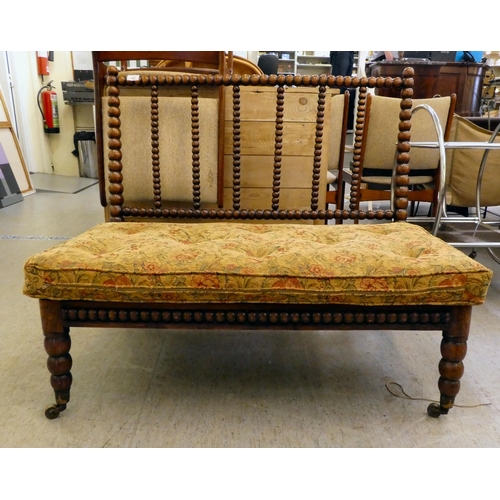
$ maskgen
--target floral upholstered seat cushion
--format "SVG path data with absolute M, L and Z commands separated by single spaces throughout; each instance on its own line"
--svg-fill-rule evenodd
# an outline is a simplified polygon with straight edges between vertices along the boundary
M 25 294 L 39 299 L 152 302 L 205 302 L 328 303 L 362 305 L 448 304 L 456 306 L 483 303 L 492 275 L 491 271 L 417 226 L 406 223 L 308 226 L 289 224 L 254 224 L 223 222 L 207 223 L 124 223 L 102 223 L 79 236 L 30 258 L 25 265 Z

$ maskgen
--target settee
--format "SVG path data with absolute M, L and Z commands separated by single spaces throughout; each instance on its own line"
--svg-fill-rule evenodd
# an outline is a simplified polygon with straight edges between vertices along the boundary
M 59 416 L 70 400 L 72 357 L 70 331 L 78 327 L 207 329 L 376 330 L 410 330 L 441 331 L 439 374 L 440 402 L 429 405 L 428 414 L 434 417 L 448 413 L 460 388 L 472 307 L 484 302 L 492 272 L 419 227 L 406 222 L 411 128 L 412 69 L 408 68 L 400 78 L 359 78 L 323 76 L 201 74 L 173 75 L 154 69 L 140 74 L 107 65 L 102 53 L 94 53 L 98 130 L 103 134 L 98 143 L 101 185 L 108 191 L 106 204 L 107 221 L 66 242 L 31 257 L 25 264 L 24 294 L 39 300 L 47 361 L 55 402 L 44 413 L 50 420 Z M 328 92 L 346 86 L 360 89 L 361 115 L 367 87 L 393 87 L 401 92 L 395 201 L 395 210 L 328 210 L 318 201 L 327 170 L 321 155 L 329 149 L 325 115 Z M 241 199 L 241 144 L 246 130 L 240 120 L 244 86 L 275 88 L 271 133 L 273 156 L 269 203 L 262 207 Z M 205 201 L 201 180 L 205 166 L 199 153 L 204 134 L 198 98 L 204 88 L 226 88 L 233 110 L 231 137 L 231 202 L 217 196 Z M 300 146 L 303 136 L 287 135 L 287 89 L 303 87 L 316 89 L 313 125 L 302 126 L 304 135 L 313 133 L 309 170 L 310 204 L 283 208 L 280 195 L 286 174 L 281 164 L 282 153 L 293 139 Z M 124 133 L 125 127 L 138 127 L 137 122 L 125 123 L 125 105 L 122 95 L 133 96 L 149 92 L 148 100 L 140 99 L 147 114 L 148 155 L 133 156 L 134 144 L 145 132 Z M 172 91 L 180 92 L 190 102 L 187 137 L 178 137 L 178 131 L 160 126 L 162 113 L 168 113 L 168 104 L 163 99 L 179 98 Z M 191 179 L 192 200 L 175 201 L 175 194 L 163 189 L 171 180 L 169 166 Z M 133 187 L 126 179 L 149 164 L 150 199 L 127 199 Z M 188 165 L 168 165 L 163 139 L 173 134 L 190 156 Z M 367 224 L 348 224 L 355 220 L 373 221 Z M 354 143 L 355 160 L 360 148 Z M 324 224 L 338 220 L 345 224 Z

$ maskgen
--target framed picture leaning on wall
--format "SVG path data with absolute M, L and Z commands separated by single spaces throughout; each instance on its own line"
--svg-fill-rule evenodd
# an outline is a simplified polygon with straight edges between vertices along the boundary
M 22 200 L 23 195 L 31 194 L 34 192 L 29 173 L 26 167 L 18 140 L 11 123 L 3 95 L 0 88 L 0 208 Z

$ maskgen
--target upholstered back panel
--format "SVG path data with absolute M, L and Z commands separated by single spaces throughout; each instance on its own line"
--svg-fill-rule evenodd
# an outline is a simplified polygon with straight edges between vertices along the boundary
M 191 144 L 186 142 L 185 138 L 191 135 L 191 99 L 189 87 L 181 88 L 159 87 L 158 120 L 161 191 L 163 200 L 189 202 L 193 199 L 192 178 L 192 157 Z M 151 94 L 149 89 L 132 89 L 123 88 L 120 95 L 121 129 L 124 197 L 129 201 L 139 202 L 153 199 L 153 182 L 151 140 Z M 200 152 L 201 201 L 207 203 L 216 203 L 217 197 L 218 139 L 219 93 L 217 87 L 202 87 L 199 92 Z M 107 98 L 102 98 L 103 118 L 103 144 L 107 146 Z
M 363 168 L 392 169 L 395 159 L 398 134 L 400 106 L 399 99 L 374 95 L 371 99 L 371 105 L 368 111 L 369 115 L 368 126 L 364 156 Z M 437 137 L 431 116 L 424 111 L 419 111 L 413 115 L 411 123 L 411 141 L 436 141 Z M 411 153 L 410 168 L 413 170 L 437 168 L 440 153 L 436 150 L 412 148 Z M 438 116 L 441 126 L 445 130 L 452 97 L 439 97 L 441 98 L 417 99 L 412 100 L 412 109 L 420 104 L 427 104 L 431 106 Z
M 343 121 L 344 109 L 344 94 L 339 94 L 332 97 L 331 104 L 331 117 L 330 140 L 329 145 L 328 166 L 329 170 L 335 170 L 339 168 L 339 161 L 343 140 L 343 135 L 345 132 L 345 125 Z
M 447 159 L 447 183 L 446 202 L 450 205 L 462 207 L 475 207 L 476 189 L 476 181 L 484 151 L 480 149 L 455 149 L 448 152 Z M 493 206 L 500 205 L 500 151 L 491 150 L 488 154 L 482 185 L 480 200 L 480 206 Z M 450 135 L 450 141 L 463 142 L 488 141 L 492 133 L 476 125 L 465 118 L 454 115 Z M 500 134 L 495 141 L 500 143 Z

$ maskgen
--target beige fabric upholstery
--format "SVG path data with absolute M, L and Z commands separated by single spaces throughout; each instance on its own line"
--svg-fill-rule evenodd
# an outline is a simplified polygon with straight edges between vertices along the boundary
M 331 111 L 329 143 L 328 158 L 328 167 L 326 181 L 327 188 L 326 201 L 326 209 L 330 203 L 335 204 L 337 209 L 343 208 L 343 200 L 342 200 L 344 188 L 343 173 L 343 169 L 345 149 L 345 137 L 347 126 L 347 120 L 346 107 L 349 101 L 349 93 L 333 95 L 331 102 Z
M 343 122 L 345 99 L 344 94 L 337 94 L 332 97 L 331 106 L 331 128 L 328 159 L 327 184 L 336 184 L 339 177 L 339 173 L 343 166 L 343 159 L 344 151 L 341 151 L 343 135 L 345 134 L 345 125 Z
M 448 149 L 447 157 L 446 204 L 461 207 L 475 207 L 477 177 L 483 155 L 484 150 L 462 149 Z M 488 157 L 482 183 L 482 187 L 480 199 L 480 206 L 495 206 L 500 205 L 500 151 L 492 151 L 488 152 Z M 480 127 L 462 117 L 455 115 L 453 119 L 449 142 L 487 142 L 491 136 L 491 132 Z M 500 143 L 500 134 L 495 141 Z
M 192 201 L 192 157 L 191 144 L 179 139 L 190 135 L 191 125 L 191 99 L 189 86 L 181 93 L 168 87 L 159 86 L 159 97 L 160 175 L 163 200 Z M 151 200 L 153 196 L 153 181 L 151 161 L 151 127 L 150 92 L 139 87 L 121 90 L 120 98 L 122 145 L 123 181 L 125 202 Z M 200 149 L 201 201 L 207 203 L 216 203 L 217 197 L 218 137 L 219 95 L 217 87 L 203 87 L 199 93 Z M 107 158 L 107 100 L 103 97 L 103 140 Z
M 363 176 L 363 180 L 373 184 L 387 185 L 389 187 L 391 184 L 391 176 Z M 431 183 L 434 179 L 430 176 L 422 176 L 418 175 L 416 176 L 411 176 L 411 184 L 416 185 Z
M 327 173 L 327 184 L 330 184 L 335 183 L 338 177 L 338 170 L 329 171 Z
M 339 162 L 342 139 L 344 132 L 343 116 L 344 114 L 344 94 L 337 94 L 332 97 L 331 106 L 331 127 L 329 153 L 328 157 L 329 161 L 328 170 L 333 171 L 339 169 Z
M 364 157 L 363 168 L 383 169 L 385 170 L 392 169 L 394 165 L 398 132 L 400 107 L 400 100 L 392 98 L 374 95 L 372 98 Z M 411 141 L 436 141 L 437 137 L 432 120 L 429 114 L 424 111 L 419 111 L 413 115 L 411 123 Z M 412 171 L 424 169 L 433 169 L 437 168 L 440 153 L 436 150 L 420 149 L 413 148 L 411 152 L 410 165 Z M 445 129 L 451 103 L 451 97 L 440 97 L 442 98 L 419 99 L 413 100 L 413 107 L 423 103 L 431 106 L 437 114 L 443 129 Z M 427 176 L 423 179 L 413 179 L 411 183 L 431 182 L 432 178 Z M 377 182 L 373 179 L 363 176 L 364 181 Z

